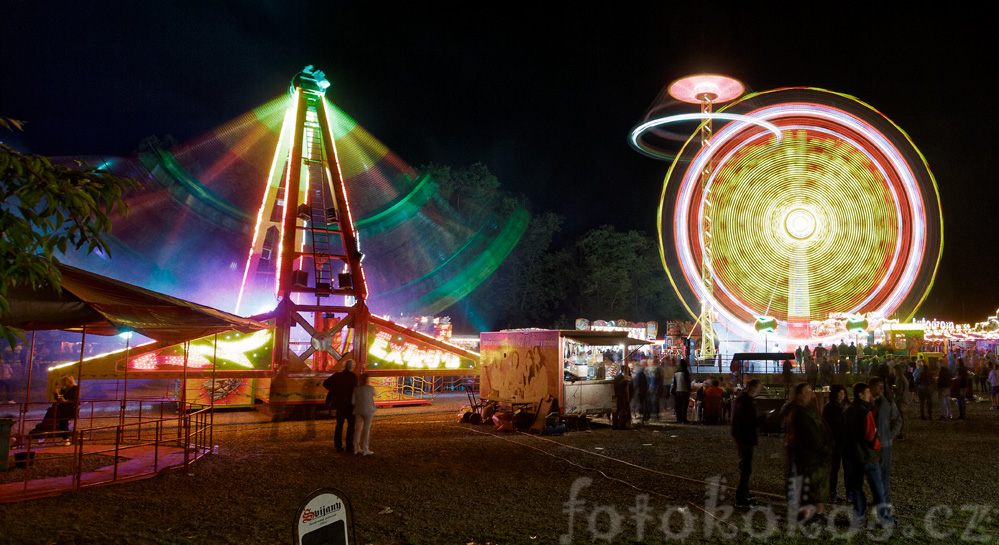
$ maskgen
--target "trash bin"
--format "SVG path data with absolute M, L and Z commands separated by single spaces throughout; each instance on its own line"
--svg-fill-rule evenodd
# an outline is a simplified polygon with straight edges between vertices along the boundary
M 9 467 L 9 459 L 11 432 L 12 429 L 17 420 L 10 418 L 0 418 L 0 471 L 6 471 Z

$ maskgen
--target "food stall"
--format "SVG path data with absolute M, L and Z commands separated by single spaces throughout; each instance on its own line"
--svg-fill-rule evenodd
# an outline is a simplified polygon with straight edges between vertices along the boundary
M 648 341 L 631 338 L 623 331 L 587 331 L 530 329 L 480 333 L 481 362 L 480 383 L 480 399 L 507 405 L 535 405 L 550 396 L 558 400 L 559 409 L 565 414 L 598 414 L 610 412 L 614 408 L 613 377 L 620 369 L 620 360 L 615 358 L 617 354 L 627 355 L 631 347 L 648 345 Z

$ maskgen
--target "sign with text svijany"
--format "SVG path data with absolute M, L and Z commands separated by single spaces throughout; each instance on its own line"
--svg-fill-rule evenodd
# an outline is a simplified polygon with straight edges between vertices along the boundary
M 346 545 L 353 542 L 353 517 L 349 502 L 345 495 L 341 491 L 331 488 L 322 488 L 311 493 L 299 507 L 294 525 L 294 545 Z

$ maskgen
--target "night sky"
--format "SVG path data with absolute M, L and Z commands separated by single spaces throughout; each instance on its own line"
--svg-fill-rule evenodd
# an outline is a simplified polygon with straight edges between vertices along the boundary
M 184 142 L 285 92 L 291 77 L 307 63 L 325 71 L 332 84 L 330 99 L 410 164 L 440 163 L 460 167 L 483 161 L 509 190 L 529 195 L 537 211 L 551 210 L 566 216 L 566 240 L 604 223 L 654 233 L 659 196 L 668 165 L 642 156 L 627 146 L 627 135 L 666 84 L 690 73 L 713 72 L 737 77 L 753 92 L 788 86 L 813 86 L 849 94 L 873 106 L 905 130 L 924 154 L 938 182 L 944 214 L 944 252 L 936 282 L 918 316 L 976 322 L 997 312 L 999 258 L 993 241 L 999 196 L 992 174 L 997 121 L 991 93 L 996 88 L 994 31 L 984 19 L 961 14 L 884 12 L 856 8 L 780 10 L 714 6 L 700 14 L 694 3 L 621 3 L 611 11 L 582 10 L 582 4 L 564 3 L 564 9 L 510 4 L 449 3 L 444 5 L 320 2 L 35 2 L 6 0 L 0 8 L 0 115 L 26 121 L 25 133 L 0 135 L 18 149 L 50 155 L 132 155 L 143 137 L 170 135 Z

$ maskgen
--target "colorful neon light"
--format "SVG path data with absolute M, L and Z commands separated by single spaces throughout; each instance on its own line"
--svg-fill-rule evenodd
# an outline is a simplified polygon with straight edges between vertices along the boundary
M 375 324 L 369 324 L 368 339 L 368 369 L 374 370 L 405 369 L 409 370 L 430 369 L 472 369 L 475 365 L 473 361 L 459 356 L 427 343 L 382 328 Z
M 942 249 L 942 219 L 935 181 L 923 158 L 904 132 L 871 107 L 848 96 L 817 89 L 782 89 L 745 97 L 726 109 L 776 126 L 785 136 L 779 144 L 746 123 L 730 123 L 714 133 L 711 147 L 701 148 L 689 140 L 680 155 L 690 161 L 685 170 L 673 164 L 665 182 L 660 209 L 660 241 L 664 265 L 685 306 L 693 316 L 701 301 L 707 301 L 725 324 L 747 339 L 755 336 L 755 317 L 769 313 L 784 323 L 792 305 L 803 300 L 807 311 L 800 319 L 823 320 L 832 313 L 899 315 L 911 317 L 930 289 Z M 712 192 L 711 217 L 713 291 L 707 293 L 700 278 L 706 214 L 700 175 L 707 166 L 713 169 L 704 192 Z M 802 340 L 789 334 L 784 340 Z
M 280 185 L 280 173 L 275 177 L 276 166 L 286 158 L 288 153 L 287 144 L 291 137 L 289 133 L 294 130 L 294 124 L 297 114 L 297 96 L 292 96 L 290 104 L 285 105 L 285 112 L 268 174 L 268 187 L 264 190 L 261 204 L 257 212 L 253 235 L 245 266 L 234 312 L 238 313 L 247 288 L 247 280 L 250 276 L 255 254 L 260 252 L 263 245 L 261 227 L 264 222 L 264 211 L 269 199 L 273 199 Z
M 630 140 L 633 147 L 643 153 L 654 158 L 662 158 L 663 154 L 645 145 L 641 139 L 644 132 L 663 125 L 687 121 L 724 120 L 756 125 L 769 131 L 776 137 L 776 143 L 781 143 L 783 135 L 776 125 L 765 120 L 756 117 L 743 115 L 720 112 L 711 113 L 706 111 L 705 113 L 694 113 L 680 114 L 654 119 L 641 124 L 631 131 Z
M 727 76 L 715 74 L 696 74 L 676 80 L 669 85 L 668 91 L 670 95 L 677 99 L 696 104 L 701 103 L 703 98 L 714 103 L 720 103 L 732 100 L 742 95 L 745 90 L 744 85 L 739 81 Z
M 273 343 L 273 330 L 268 329 L 255 332 L 249 335 L 230 333 L 216 342 L 214 334 L 190 342 L 186 366 L 193 370 L 211 368 L 215 364 L 219 370 L 265 370 L 270 368 Z M 128 369 L 136 371 L 157 371 L 182 369 L 185 365 L 183 345 L 174 345 L 128 358 Z M 121 369 L 123 359 L 117 362 L 116 367 Z

